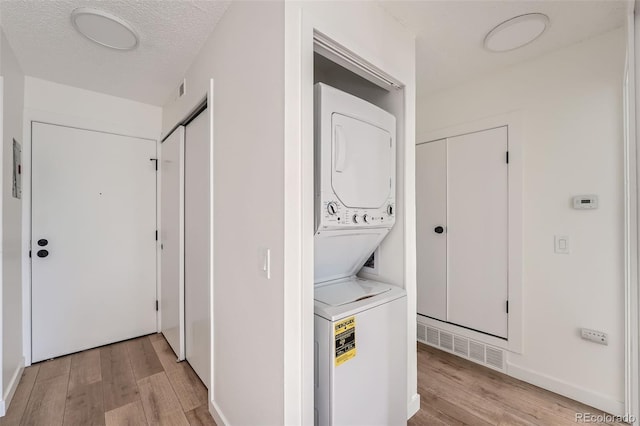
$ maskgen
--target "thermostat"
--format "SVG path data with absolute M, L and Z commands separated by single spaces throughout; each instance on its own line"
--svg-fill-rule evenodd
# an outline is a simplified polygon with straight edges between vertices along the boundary
M 573 209 L 596 209 L 598 206 L 598 199 L 597 195 L 582 195 L 573 197 Z

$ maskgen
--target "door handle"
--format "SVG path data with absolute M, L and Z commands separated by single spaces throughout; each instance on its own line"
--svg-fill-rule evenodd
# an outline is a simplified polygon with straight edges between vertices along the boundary
M 342 126 L 336 124 L 335 131 L 335 161 L 334 170 L 339 173 L 343 172 L 345 166 L 346 156 L 346 149 L 344 139 L 342 135 Z
M 46 239 L 39 239 L 37 242 L 38 246 L 39 246 L 43 247 L 48 245 L 48 240 Z
M 49 254 L 50 253 L 46 250 L 40 250 L 37 252 L 37 256 L 41 258 L 47 257 Z
M 444 231 L 444 227 L 440 226 L 436 226 L 434 229 L 434 232 L 438 234 L 442 234 Z

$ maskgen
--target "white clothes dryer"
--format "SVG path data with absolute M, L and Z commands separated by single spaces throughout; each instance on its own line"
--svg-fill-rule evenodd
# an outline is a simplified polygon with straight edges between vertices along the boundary
M 392 114 L 364 100 L 318 82 L 315 86 L 315 182 L 316 232 L 334 229 L 373 228 L 391 228 L 395 220 L 396 120 Z

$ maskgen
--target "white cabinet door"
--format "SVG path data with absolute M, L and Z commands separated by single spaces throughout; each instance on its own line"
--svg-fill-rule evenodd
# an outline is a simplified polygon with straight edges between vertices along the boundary
M 156 141 L 34 122 L 32 128 L 32 358 L 35 362 L 151 333 L 156 331 L 156 169 L 152 159 L 156 159 Z
M 184 351 L 184 141 L 185 129 L 181 125 L 161 144 L 161 220 L 160 233 L 162 246 L 161 265 L 161 287 L 160 300 L 161 330 L 179 360 L 183 360 L 185 356 Z
M 205 110 L 186 126 L 185 145 L 185 351 L 186 359 L 203 382 L 209 388 L 210 382 L 210 290 L 211 285 L 210 268 L 211 263 L 210 242 L 211 216 L 210 201 L 210 156 L 209 111 Z
M 420 145 L 416 148 L 416 196 L 417 218 L 417 313 L 426 316 L 445 321 L 447 320 L 447 290 L 446 255 L 447 239 L 446 235 L 447 195 L 447 162 L 446 139 Z
M 506 302 L 508 298 L 508 166 L 506 162 L 506 153 L 508 149 L 507 127 L 499 127 L 447 139 L 447 209 L 448 219 L 447 224 L 448 296 L 447 312 L 449 322 L 503 338 L 507 338 L 507 323 Z

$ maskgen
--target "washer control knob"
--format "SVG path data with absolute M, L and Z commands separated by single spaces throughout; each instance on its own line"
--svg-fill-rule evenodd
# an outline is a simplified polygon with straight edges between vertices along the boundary
M 353 217 L 353 223 L 359 223 L 360 220 L 358 214 L 354 214 Z
M 363 219 L 365 223 L 369 223 L 369 216 L 366 214 L 364 214 L 363 217 Z
M 387 207 L 387 213 L 390 217 L 391 216 L 394 214 L 394 209 L 393 205 L 389 204 Z
M 330 215 L 335 215 L 338 211 L 338 206 L 336 202 L 329 202 L 327 206 L 327 210 Z

